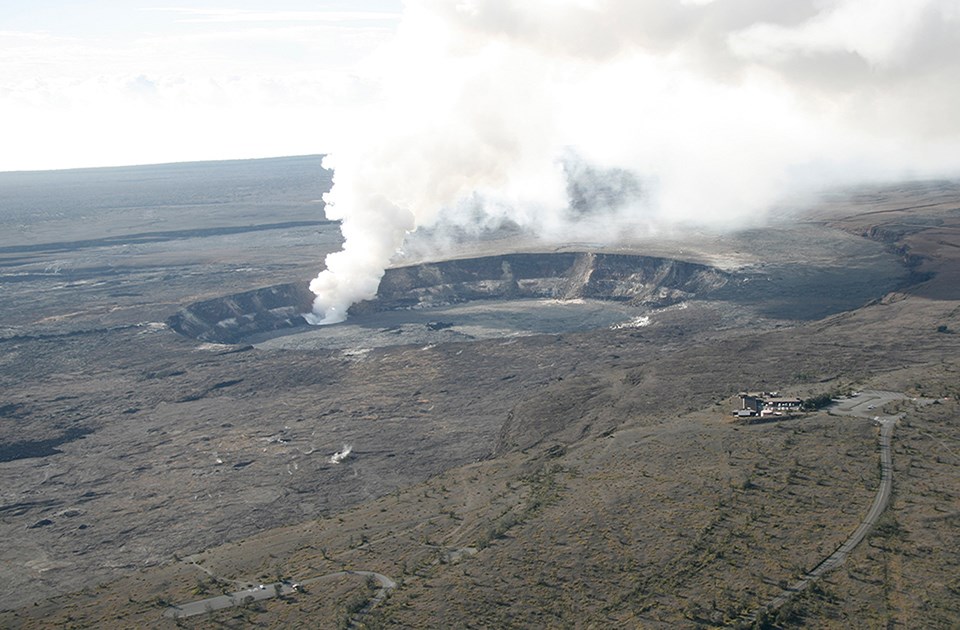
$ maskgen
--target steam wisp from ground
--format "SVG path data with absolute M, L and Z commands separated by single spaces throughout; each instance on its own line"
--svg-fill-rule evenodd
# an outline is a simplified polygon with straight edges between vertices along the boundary
M 352 451 L 352 445 L 344 444 L 340 451 L 333 454 L 329 459 L 329 463 L 334 464 L 338 464 L 342 462 L 349 457 Z
M 960 168 L 960 25 L 960 0 L 800 0 L 788 3 L 747 0 L 537 0 L 521 3 L 507 0 L 409 0 L 395 41 L 370 60 L 365 77 L 373 103 L 346 122 L 345 145 L 334 147 L 327 165 L 335 169 L 334 186 L 326 198 L 328 218 L 342 221 L 344 249 L 326 258 L 326 269 L 310 283 L 316 298 L 310 323 L 342 322 L 351 303 L 374 296 L 383 273 L 412 230 L 451 226 L 467 235 L 508 225 L 550 242 L 635 240 L 690 228 L 724 230 L 763 223 L 771 206 L 786 195 L 813 192 L 824 187 L 866 181 L 955 175 Z

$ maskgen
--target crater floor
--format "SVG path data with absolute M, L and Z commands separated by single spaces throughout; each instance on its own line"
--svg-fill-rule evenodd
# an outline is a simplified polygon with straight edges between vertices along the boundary
M 355 316 L 339 324 L 298 329 L 277 335 L 265 334 L 260 339 L 256 336 L 246 339 L 257 347 L 265 349 L 295 349 L 300 350 L 326 348 L 360 349 L 407 344 L 428 344 L 545 334 L 555 334 L 611 327 L 642 327 L 650 323 L 650 309 L 617 302 L 587 299 L 561 300 L 542 298 L 514 300 L 487 300 L 426 309 L 382 312 Z

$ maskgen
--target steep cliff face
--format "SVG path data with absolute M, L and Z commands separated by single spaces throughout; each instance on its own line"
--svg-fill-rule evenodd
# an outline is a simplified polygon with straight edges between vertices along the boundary
M 407 309 L 423 309 L 473 301 L 535 298 L 615 300 L 632 304 L 662 306 L 708 294 L 726 285 L 731 278 L 727 273 L 704 265 L 655 257 L 586 253 L 560 253 L 556 254 L 518 254 L 430 263 L 386 270 L 376 298 L 353 305 L 350 312 L 355 315 Z M 182 309 L 167 321 L 176 332 L 201 340 L 222 343 L 238 343 L 250 335 L 307 325 L 302 315 L 310 309 L 313 297 L 305 283 L 279 285 L 197 303 Z
M 583 253 L 562 253 L 558 254 L 517 254 L 474 259 L 448 261 L 388 270 L 383 279 L 376 299 L 357 304 L 351 310 L 354 314 L 406 308 L 423 308 L 486 299 L 554 298 L 559 299 L 582 298 L 625 301 L 637 304 L 668 305 L 724 286 L 730 280 L 727 273 L 704 265 L 661 258 L 626 255 Z
M 170 327 L 179 333 L 199 340 L 220 343 L 238 343 L 249 335 L 281 329 L 308 325 L 302 315 L 310 310 L 314 296 L 309 290 L 306 283 L 292 283 L 268 287 L 196 303 L 182 309 L 169 318 L 167 322 Z
M 729 274 L 708 266 L 676 260 L 658 258 L 608 255 L 597 255 L 590 278 L 584 287 L 582 297 L 623 300 L 638 304 L 667 305 L 698 296 L 702 296 L 727 284 L 730 278 Z

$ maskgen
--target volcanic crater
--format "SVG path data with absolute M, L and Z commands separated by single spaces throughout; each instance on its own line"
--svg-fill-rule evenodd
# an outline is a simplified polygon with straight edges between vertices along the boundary
M 253 344 L 267 349 L 360 348 L 559 333 L 605 328 L 642 327 L 651 323 L 651 317 L 671 307 L 685 309 L 691 304 L 722 304 L 726 311 L 756 322 L 783 319 L 808 319 L 829 313 L 811 312 L 805 294 L 812 287 L 836 282 L 814 267 L 746 268 L 731 270 L 701 263 L 670 258 L 632 254 L 580 251 L 569 252 L 505 254 L 425 263 L 387 269 L 375 298 L 352 305 L 347 322 L 330 326 L 310 327 L 303 315 L 310 311 L 314 297 L 304 282 L 280 284 L 194 303 L 179 310 L 166 321 L 178 333 L 205 342 L 228 344 Z M 857 287 L 843 292 L 844 301 L 827 307 L 830 312 L 856 307 L 887 290 L 862 277 L 851 280 Z M 754 307 L 763 303 L 764 313 Z

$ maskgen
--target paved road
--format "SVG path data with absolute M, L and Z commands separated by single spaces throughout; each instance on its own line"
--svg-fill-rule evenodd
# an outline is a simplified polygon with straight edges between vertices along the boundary
M 855 396 L 838 400 L 829 408 L 829 412 L 834 415 L 847 415 L 868 418 L 879 417 L 882 412 L 882 407 L 891 401 L 907 399 L 906 395 L 896 392 L 867 390 L 860 392 Z M 922 403 L 932 402 L 932 400 L 923 399 L 917 401 Z M 896 418 L 900 416 L 888 416 Z
M 890 416 L 882 415 L 882 407 L 892 401 L 907 398 L 903 393 L 880 391 L 863 391 L 856 396 L 838 401 L 829 408 L 830 413 L 836 415 L 846 415 L 870 419 L 879 424 L 881 428 L 879 439 L 880 451 L 881 476 L 880 485 L 869 510 L 857 528 L 834 552 L 814 568 L 788 587 L 784 593 L 772 599 L 755 611 L 741 618 L 743 624 L 751 624 L 761 611 L 772 612 L 776 610 L 823 575 L 842 564 L 853 549 L 860 544 L 876 523 L 888 505 L 892 489 L 893 473 L 891 448 L 891 439 L 896 422 L 905 414 Z M 913 399 L 920 404 L 925 404 L 933 401 L 926 399 Z
M 175 618 L 189 617 L 235 606 L 245 605 L 282 595 L 289 595 L 297 592 L 293 587 L 294 582 L 277 582 L 244 589 L 228 594 L 169 607 L 165 612 L 165 616 Z M 372 578 L 379 583 L 380 588 L 360 613 L 364 614 L 382 602 L 397 585 L 393 580 L 386 576 L 375 572 L 346 570 L 306 579 L 299 582 L 300 585 L 309 585 L 326 579 L 354 575 Z

